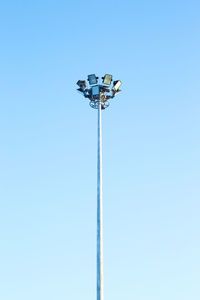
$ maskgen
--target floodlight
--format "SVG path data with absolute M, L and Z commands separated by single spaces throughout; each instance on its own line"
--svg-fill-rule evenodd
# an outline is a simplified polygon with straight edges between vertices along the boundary
M 92 75 L 88 75 L 88 80 L 90 85 L 92 85 L 97 84 L 98 78 L 98 76 L 97 78 L 95 74 L 90 74 Z
M 119 80 L 113 80 L 113 76 L 110 74 L 105 74 L 102 78 L 103 83 L 98 84 L 98 77 L 94 74 L 90 74 L 89 76 L 88 74 L 89 88 L 87 85 L 87 81 L 83 80 L 79 80 L 77 83 L 78 87 L 79 86 L 78 90 L 84 97 L 89 99 L 90 101 L 90 105 L 92 108 L 99 109 L 99 107 L 101 107 L 101 109 L 105 109 L 109 106 L 110 102 L 109 100 L 114 98 L 120 91 L 121 81 Z M 113 82 L 113 84 L 111 87 L 111 82 Z M 99 106 L 100 102 L 101 106 Z
M 116 92 L 118 90 L 122 83 L 120 80 L 115 81 L 113 83 L 113 87 L 115 90 Z
M 76 84 L 80 87 L 80 89 L 84 90 L 86 87 L 86 81 L 84 80 L 79 80 L 79 82 L 78 80 Z
M 102 76 L 103 82 L 104 84 L 109 85 L 111 84 L 112 79 L 112 75 L 108 74 L 106 74 L 103 78 Z
M 81 88 L 77 89 L 78 92 L 83 93 L 85 91 Z
M 100 92 L 99 91 L 99 85 L 95 85 L 97 86 L 93 86 L 92 89 L 92 96 L 99 96 Z
M 108 92 L 106 93 L 110 92 L 110 91 L 109 87 L 105 86 L 100 86 L 100 90 L 103 92 Z

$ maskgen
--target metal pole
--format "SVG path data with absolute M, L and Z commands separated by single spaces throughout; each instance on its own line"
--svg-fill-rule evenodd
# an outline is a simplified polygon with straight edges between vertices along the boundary
M 102 134 L 101 113 L 102 109 L 104 109 L 108 107 L 110 103 L 109 100 L 115 97 L 116 94 L 120 92 L 119 88 L 121 85 L 121 81 L 119 80 L 113 82 L 113 87 L 110 88 L 111 83 L 112 79 L 112 75 L 107 74 L 103 77 L 103 85 L 98 83 L 98 77 L 94 74 L 90 74 L 92 75 L 88 75 L 88 79 L 90 86 L 88 90 L 86 80 L 78 80 L 77 84 L 79 87 L 78 91 L 82 93 L 84 97 L 90 100 L 89 104 L 93 108 L 98 110 L 98 142 L 97 165 L 97 300 L 103 300 L 103 218 L 102 195 Z
M 101 110 L 101 95 L 99 96 L 98 111 L 98 145 L 97 166 L 97 300 L 103 300 L 103 221 L 102 200 L 102 141 Z

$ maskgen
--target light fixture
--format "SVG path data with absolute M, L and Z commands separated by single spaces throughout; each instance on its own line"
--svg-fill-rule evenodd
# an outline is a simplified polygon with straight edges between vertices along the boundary
M 80 93 L 84 93 L 84 89 L 80 88 L 76 90 Z
M 104 94 L 105 92 L 108 93 L 110 92 L 110 88 L 106 86 L 101 85 L 100 88 L 100 92 L 101 90 Z
M 118 90 L 122 83 L 120 80 L 115 81 L 113 83 L 113 88 L 116 90 L 114 91 L 118 91 Z
M 88 75 L 88 80 L 90 85 L 88 88 L 88 86 L 84 80 L 80 80 L 76 83 L 79 87 L 78 92 L 79 92 L 86 98 L 90 100 L 89 105 L 93 108 L 98 110 L 100 106 L 103 109 L 107 108 L 110 104 L 110 100 L 114 98 L 120 91 L 119 88 L 122 84 L 120 80 L 113 80 L 113 77 L 111 74 L 105 74 L 103 78 L 102 76 L 103 81 L 102 85 L 98 83 L 98 78 L 95 74 L 92 74 Z M 113 81 L 113 84 L 111 88 L 111 83 Z
M 77 84 L 80 88 L 80 89 L 84 90 L 86 87 L 86 81 L 82 80 L 78 80 Z
M 98 80 L 98 76 L 97 78 L 95 74 L 90 74 L 92 75 L 88 75 L 88 80 L 90 85 L 92 85 L 97 84 Z
M 93 86 L 92 89 L 92 96 L 97 97 L 98 97 L 100 93 L 99 90 L 99 85 L 95 85 L 97 86 Z
M 108 74 L 106 74 L 103 78 L 102 76 L 103 82 L 104 84 L 109 85 L 111 84 L 112 79 L 112 75 Z

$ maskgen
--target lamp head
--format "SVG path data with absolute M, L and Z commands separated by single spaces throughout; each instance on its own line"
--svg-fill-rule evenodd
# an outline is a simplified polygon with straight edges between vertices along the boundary
M 84 90 L 86 87 L 86 81 L 82 80 L 78 80 L 77 84 L 80 88 L 80 89 Z
M 112 80 L 112 75 L 108 74 L 104 74 L 106 75 L 103 77 L 102 76 L 103 82 L 103 84 L 110 85 Z
M 92 75 L 88 75 L 88 80 L 90 85 L 92 85 L 97 84 L 98 80 L 98 76 L 97 78 L 95 74 L 90 74 Z
M 120 80 L 115 81 L 113 83 L 113 87 L 115 91 L 119 91 L 118 90 L 122 83 Z
M 96 85 L 92 87 L 92 96 L 95 98 L 99 97 L 100 92 L 99 85 Z
M 102 85 L 101 84 L 100 89 L 103 93 L 105 92 L 109 93 L 107 92 L 110 92 L 110 88 L 107 86 Z

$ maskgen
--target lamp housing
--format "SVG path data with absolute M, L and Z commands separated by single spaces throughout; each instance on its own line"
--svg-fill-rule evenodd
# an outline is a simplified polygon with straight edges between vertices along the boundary
M 77 84 L 80 88 L 84 90 L 86 87 L 86 81 L 82 80 L 78 80 Z
M 102 76 L 103 82 L 103 84 L 110 85 L 112 80 L 112 75 L 108 74 L 104 74 L 106 75 L 103 77 Z
M 109 93 L 107 92 L 110 92 L 110 88 L 107 86 L 102 85 L 101 84 L 100 89 L 103 93 L 105 92 Z
M 122 83 L 120 80 L 115 81 L 113 83 L 113 87 L 115 91 L 119 91 L 118 90 Z
M 92 75 L 88 75 L 88 80 L 90 85 L 92 85 L 97 84 L 98 80 L 98 76 L 97 78 L 95 74 L 90 74 Z
M 92 96 L 95 98 L 99 97 L 100 91 L 99 85 L 96 85 L 92 87 Z

